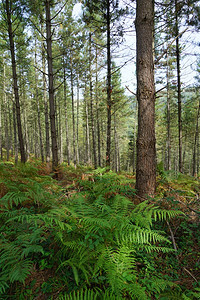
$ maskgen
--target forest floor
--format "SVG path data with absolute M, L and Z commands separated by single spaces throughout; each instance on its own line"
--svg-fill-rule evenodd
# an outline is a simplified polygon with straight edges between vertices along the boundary
M 13 162 L 0 162 L 0 264 L 1 271 L 0 282 L 0 299 L 75 299 L 186 299 L 200 299 L 200 180 L 187 175 L 177 174 L 172 172 L 158 171 L 157 182 L 157 190 L 154 198 L 150 198 L 142 204 L 138 204 L 138 200 L 135 194 L 135 175 L 123 171 L 119 174 L 100 168 L 96 170 L 82 166 L 74 167 L 63 164 L 57 172 L 57 180 L 52 178 L 56 175 L 50 173 L 50 168 L 38 161 L 33 160 L 25 165 L 14 166 Z M 122 232 L 127 226 L 127 224 L 137 226 L 138 233 L 130 238 L 128 243 Z M 119 226 L 121 220 L 124 225 L 123 230 Z M 134 260 L 134 265 L 130 269 L 128 263 L 132 264 Z M 132 251 L 133 244 L 137 251 Z M 155 248 L 149 248 L 153 243 Z M 166 237 L 170 243 L 165 242 Z M 80 298 L 87 294 L 86 298 Z M 100 257 L 107 262 L 101 261 Z M 127 265 L 123 262 L 127 260 Z

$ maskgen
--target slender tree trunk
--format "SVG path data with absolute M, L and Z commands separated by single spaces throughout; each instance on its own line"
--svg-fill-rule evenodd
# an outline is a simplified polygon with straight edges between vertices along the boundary
M 171 103 L 170 95 L 169 78 L 169 69 L 168 58 L 168 54 L 167 56 L 167 170 L 171 170 L 171 136 L 170 127 L 171 123 L 170 108 L 170 101 Z
M 121 169 L 120 158 L 120 153 L 119 140 L 118 135 L 117 137 L 117 148 L 118 162 L 118 171 L 119 173 Z
M 6 94 L 4 94 L 4 108 L 5 106 L 4 113 L 4 119 L 5 133 L 5 137 L 6 153 L 6 160 L 9 161 L 9 136 L 8 132 L 9 134 L 8 127 L 8 115 L 7 100 Z
M 178 38 L 179 33 L 178 14 L 179 10 L 178 9 L 178 5 L 177 0 L 175 0 L 175 34 L 177 38 L 176 39 L 176 54 L 177 72 L 177 85 L 178 103 L 178 123 L 179 141 L 179 172 L 183 172 L 182 153 L 182 111 L 181 105 L 182 107 L 181 94 L 181 87 L 180 68 L 180 55 L 179 36 Z
M 117 136 L 116 121 L 116 115 L 114 112 L 114 136 L 115 152 L 114 158 L 115 166 L 115 172 L 118 172 L 119 171 L 118 158 L 118 147 Z
M 61 114 L 61 106 L 60 104 L 58 108 L 59 114 L 59 135 L 60 143 L 59 141 L 60 147 L 59 146 L 60 151 L 60 164 L 63 163 L 63 135 L 62 124 L 61 119 L 62 121 Z
M 11 151 L 11 156 L 13 156 L 13 139 L 12 124 L 12 115 L 10 107 L 10 102 L 8 106 L 9 123 L 9 137 L 10 143 L 9 147 Z
M 87 99 L 85 96 L 85 105 L 86 121 L 86 150 L 87 164 L 91 165 L 89 164 L 91 164 L 90 149 L 90 143 L 89 128 L 89 119 L 88 106 Z M 86 92 L 86 88 L 85 86 L 85 90 Z
M 76 126 L 77 124 L 76 128 L 77 126 L 76 132 L 77 148 L 77 164 L 79 164 L 79 77 L 77 80 L 77 121 Z
M 155 136 L 155 97 L 154 74 L 153 49 L 153 39 L 154 9 L 152 0 L 137 0 L 136 15 L 136 23 L 135 21 L 136 29 L 137 53 L 137 89 L 138 111 L 138 126 L 137 149 L 136 187 L 137 193 L 140 197 L 144 198 L 148 195 L 153 196 L 155 192 L 156 182 L 156 159 Z
M 77 162 L 76 155 L 76 137 L 75 120 L 75 116 L 74 99 L 74 94 L 73 77 L 72 60 L 72 49 L 70 52 L 70 76 L 71 90 L 71 94 L 72 110 L 72 118 L 73 134 L 73 158 L 74 166 L 76 167 Z
M 3 94 L 4 110 L 4 121 L 5 137 L 6 153 L 6 160 L 9 161 L 9 138 L 8 121 L 8 107 L 6 91 L 6 79 L 5 68 L 5 64 L 3 61 Z
M 95 131 L 94 120 L 93 103 L 93 94 L 92 77 L 92 67 L 91 69 L 92 57 L 91 40 L 91 31 L 89 34 L 89 73 L 90 91 L 90 112 L 91 126 L 92 132 L 93 150 L 94 166 L 95 170 L 97 168 L 97 164 L 96 147 L 96 142 Z
M 99 112 L 98 97 L 98 51 L 96 46 L 96 75 L 95 90 L 96 106 L 96 114 L 97 128 L 97 132 L 98 148 L 98 166 L 102 167 L 101 166 L 101 145 L 100 128 Z
M 50 116 L 51 132 L 52 152 L 52 166 L 54 171 L 57 168 L 58 164 L 58 149 L 56 131 L 56 124 L 55 119 L 56 119 L 55 115 L 56 115 L 55 109 L 54 88 L 54 81 L 53 68 L 52 47 L 52 38 L 51 25 L 50 4 L 50 0 L 45 0 L 46 18 L 46 32 L 47 52 L 48 69 L 49 89 L 49 100 Z
M 2 107 L 1 98 L 0 101 L 0 159 L 2 160 L 3 159 L 2 144 Z
M 49 164 L 50 160 L 50 145 L 49 128 L 49 116 L 48 107 L 47 94 L 46 77 L 45 72 L 46 74 L 45 57 L 45 45 L 43 41 L 42 43 L 42 62 L 43 78 L 42 76 L 43 84 L 43 91 L 44 105 L 45 123 L 45 135 L 46 139 L 45 143 L 45 147 L 46 163 Z M 44 33 L 44 27 L 41 20 L 41 32 Z
M 199 99 L 199 104 L 197 113 L 196 122 L 195 138 L 194 141 L 193 156 L 193 161 L 192 176 L 196 176 L 194 175 L 197 174 L 197 166 L 196 161 L 198 161 L 197 157 L 196 157 L 198 142 L 199 128 L 199 124 L 200 108 L 200 101 Z
M 110 38 L 110 0 L 107 0 L 106 2 L 107 6 L 106 8 L 107 12 L 106 19 L 107 39 L 107 136 L 106 155 L 106 166 L 109 167 L 110 167 L 111 157 L 110 159 L 111 153 L 111 52 L 110 45 L 111 47 Z
M 36 103 L 37 109 L 38 125 L 39 134 L 40 144 L 40 150 L 42 162 L 44 162 L 44 150 L 42 134 L 41 122 L 40 111 L 40 103 L 38 93 L 38 83 L 37 66 L 37 48 L 36 39 L 35 42 L 35 64 L 36 68 L 35 73 L 35 89 Z
M 66 139 L 66 144 L 67 156 L 67 160 L 69 166 L 70 164 L 70 153 L 69 136 L 68 121 L 68 117 L 67 100 L 67 95 L 66 82 L 66 78 L 65 65 L 64 68 L 64 95 L 65 111 L 65 123 Z
M 21 120 L 20 105 L 19 96 L 18 85 L 16 68 L 15 51 L 14 44 L 13 31 L 11 18 L 11 14 L 12 10 L 11 5 L 12 5 L 10 1 L 8 0 L 6 0 L 6 10 L 7 18 L 8 30 L 9 38 L 10 48 L 12 63 L 12 72 L 14 89 L 16 108 L 17 121 L 18 131 L 18 137 L 19 141 L 21 158 L 21 162 L 24 163 L 26 162 L 26 158 L 24 144 L 22 130 Z
M 14 141 L 14 146 L 15 160 L 15 164 L 19 163 L 18 162 L 18 148 L 17 133 L 16 118 L 16 108 L 13 100 L 13 125 Z
M 198 130 L 197 143 L 197 174 L 199 177 L 199 173 L 200 161 L 200 141 L 199 143 L 200 135 Z
M 137 121 L 138 107 L 137 98 L 136 101 L 135 116 L 134 124 L 134 128 L 133 143 L 133 173 L 137 172 L 136 171 L 136 141 L 137 131 L 136 133 L 137 127 Z
M 37 105 L 38 121 L 39 136 L 40 142 L 40 147 L 41 159 L 43 163 L 44 161 L 44 149 L 42 135 L 41 121 L 40 112 L 40 106 L 39 99 L 35 101 L 37 101 Z

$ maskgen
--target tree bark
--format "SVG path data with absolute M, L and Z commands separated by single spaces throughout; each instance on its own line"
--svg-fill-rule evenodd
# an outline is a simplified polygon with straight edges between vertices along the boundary
M 16 108 L 13 100 L 13 124 L 14 140 L 14 146 L 15 160 L 15 164 L 19 163 L 18 162 L 18 148 L 17 133 L 16 118 Z M 14 99 L 14 94 L 13 97 Z
M 72 61 L 72 49 L 70 52 L 70 76 L 71 90 L 71 94 L 72 110 L 72 118 L 73 134 L 73 158 L 74 166 L 76 167 L 77 160 L 76 157 L 76 135 L 75 120 L 75 116 L 74 99 L 74 93 L 73 78 Z
M 79 157 L 80 159 L 79 150 L 79 99 L 80 101 L 79 96 L 79 78 L 77 78 L 77 117 L 76 132 L 77 148 L 77 164 L 79 164 Z
M 101 166 L 101 144 L 100 127 L 99 113 L 98 96 L 98 55 L 97 46 L 96 49 L 96 79 L 95 86 L 96 84 L 95 90 L 96 106 L 96 115 L 97 127 L 97 131 L 98 147 L 98 166 L 102 167 Z
M 65 124 L 66 138 L 66 142 L 67 158 L 67 162 L 69 166 L 70 164 L 70 153 L 69 140 L 69 136 L 68 121 L 68 117 L 67 100 L 67 94 L 66 83 L 66 79 L 65 64 L 64 66 L 64 95 L 65 111 Z
M 53 68 L 52 47 L 52 38 L 51 25 L 50 4 L 50 0 L 46 0 L 45 2 L 46 16 L 46 32 L 47 52 L 48 70 L 49 90 L 49 100 L 50 116 L 51 132 L 52 152 L 52 167 L 55 171 L 58 165 L 58 147 L 57 142 L 56 127 L 55 114 L 56 116 L 55 108 L 54 87 L 54 79 Z
M 2 104 L 0 99 L 0 159 L 2 160 L 3 159 L 2 144 Z
M 170 125 L 171 121 L 170 110 L 170 101 L 171 103 L 170 94 L 169 77 L 169 68 L 168 57 L 168 53 L 167 56 L 167 88 L 167 170 L 171 170 L 171 136 Z
M 42 76 L 43 84 L 43 89 L 44 105 L 45 123 L 45 136 L 46 138 L 45 143 L 45 147 L 46 163 L 49 164 L 50 160 L 50 145 L 49 128 L 49 114 L 48 109 L 47 92 L 46 81 L 46 77 L 45 72 L 46 74 L 45 57 L 45 45 L 43 41 L 42 44 L 42 62 L 43 78 Z M 42 21 L 41 22 L 41 32 L 44 33 L 44 31 Z
M 107 9 L 106 19 L 107 39 L 107 136 L 106 155 L 106 166 L 110 168 L 111 157 L 111 48 L 110 50 L 111 45 L 110 38 L 111 40 L 110 33 L 110 0 L 107 0 L 106 3 L 106 11 Z
M 86 152 L 87 164 L 89 165 L 91 164 L 90 149 L 90 141 L 89 126 L 89 119 L 88 106 L 87 99 L 85 96 L 85 105 L 86 121 Z M 86 90 L 86 86 L 85 87 L 85 92 Z M 86 85 L 86 81 L 85 84 Z
M 200 101 L 199 99 L 198 111 L 197 109 L 196 125 L 195 136 L 194 140 L 193 157 L 193 163 L 192 174 L 194 177 L 197 173 L 197 166 L 196 161 L 198 161 L 198 159 L 196 153 L 198 153 L 198 150 L 196 149 L 198 145 L 198 141 L 199 129 L 199 124 L 200 108 Z
M 92 132 L 93 150 L 94 166 L 95 170 L 97 168 L 97 164 L 96 147 L 96 142 L 95 131 L 94 120 L 93 103 L 93 94 L 92 77 L 92 70 L 91 66 L 92 62 L 92 55 L 91 50 L 92 52 L 91 45 L 91 31 L 89 34 L 89 73 L 90 91 L 90 112 L 91 126 Z
M 178 11 L 179 11 L 178 6 L 177 0 L 175 0 L 175 35 L 177 36 L 176 41 L 176 54 L 177 72 L 177 87 L 178 105 L 178 124 L 179 142 L 179 172 L 183 172 L 182 153 L 182 110 L 181 105 L 182 107 L 181 94 L 181 88 L 180 69 L 180 53 L 179 38 Z
M 42 162 L 44 162 L 44 150 L 42 134 L 41 122 L 40 111 L 40 103 L 38 93 L 38 83 L 37 66 L 37 42 L 35 39 L 35 64 L 36 68 L 35 73 L 35 88 L 36 104 L 37 109 L 38 125 L 39 134 L 40 144 L 40 150 Z
M 154 74 L 153 49 L 153 37 L 154 9 L 152 0 L 137 0 L 136 15 L 136 19 L 135 23 L 136 29 L 137 53 L 137 89 L 138 111 L 138 126 L 137 149 L 136 185 L 137 193 L 141 198 L 145 198 L 148 195 L 153 196 L 155 192 L 156 182 L 156 159 L 155 136 L 155 97 Z
M 14 90 L 16 109 L 17 123 L 18 131 L 18 135 L 20 150 L 21 158 L 21 162 L 24 163 L 26 162 L 26 157 L 24 145 L 23 135 L 22 130 L 21 119 L 20 104 L 19 97 L 18 84 L 16 68 L 15 50 L 14 43 L 13 32 L 11 16 L 12 9 L 11 5 L 12 5 L 10 1 L 6 0 L 5 7 L 6 8 L 7 20 L 9 39 L 11 56 L 12 64 L 12 71 Z

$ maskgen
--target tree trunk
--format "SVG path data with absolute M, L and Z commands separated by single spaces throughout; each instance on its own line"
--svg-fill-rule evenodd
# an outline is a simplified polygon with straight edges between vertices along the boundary
M 14 146 L 15 160 L 15 164 L 19 163 L 18 162 L 18 148 L 17 133 L 16 118 L 16 108 L 13 100 L 13 124 L 14 140 Z
M 116 115 L 114 112 L 114 136 L 115 152 L 114 156 L 115 168 L 115 172 L 118 172 L 119 171 L 118 156 L 118 145 L 117 136 L 116 121 Z
M 110 158 L 111 154 L 111 61 L 110 36 L 110 0 L 108 0 L 106 1 L 107 7 L 106 6 L 107 12 L 106 19 L 107 39 L 107 136 L 106 155 L 106 166 L 110 168 L 110 164 L 111 160 Z
M 35 64 L 36 68 L 35 73 L 35 91 L 37 111 L 38 123 L 39 136 L 40 142 L 40 150 L 42 162 L 44 162 L 44 149 L 42 135 L 41 123 L 40 110 L 40 103 L 38 93 L 38 83 L 37 66 L 37 48 L 36 39 L 35 41 Z
M 49 90 L 49 99 L 50 117 L 51 131 L 52 151 L 52 166 L 54 171 L 57 167 L 58 165 L 58 152 L 57 139 L 56 130 L 55 113 L 56 115 L 55 109 L 54 88 L 54 81 L 53 68 L 52 47 L 52 37 L 51 26 L 50 5 L 50 0 L 46 0 L 45 2 L 46 16 L 46 32 L 47 52 L 48 70 Z
M 137 127 L 137 121 L 138 107 L 137 98 L 136 101 L 135 116 L 134 124 L 134 128 L 133 141 L 133 173 L 137 172 L 136 171 L 136 143 L 137 131 L 136 133 Z
M 178 13 L 179 12 L 177 0 L 175 0 L 175 34 L 177 38 L 176 39 L 176 54 L 177 72 L 177 86 L 178 104 L 178 123 L 179 141 L 179 172 L 183 172 L 182 153 L 182 113 L 181 104 L 182 106 L 181 99 L 181 88 L 180 69 L 180 52 L 179 39 L 178 34 L 179 36 Z
M 200 101 L 199 99 L 198 112 L 197 110 L 196 124 L 195 137 L 194 141 L 193 156 L 193 161 L 192 176 L 198 175 L 197 174 L 197 166 L 196 161 L 198 161 L 198 160 L 196 153 L 198 153 L 198 151 L 196 151 L 197 145 L 198 147 L 198 142 L 199 128 L 199 124 L 200 108 Z
M 59 117 L 58 115 L 59 119 L 59 123 L 58 134 L 60 142 L 59 141 L 60 156 L 60 160 L 59 158 L 60 164 L 63 163 L 63 133 L 62 126 L 61 109 L 61 105 L 59 105 L 58 107 Z
M 44 105 L 45 123 L 45 131 L 46 141 L 45 147 L 46 163 L 49 164 L 50 160 L 50 145 L 49 128 L 49 114 L 48 109 L 47 92 L 46 81 L 46 77 L 45 72 L 46 74 L 45 57 L 45 45 L 43 41 L 42 43 L 42 62 L 43 78 L 42 76 L 43 84 L 43 89 Z M 43 25 L 41 22 L 41 32 L 44 33 Z
M 18 85 L 16 69 L 15 51 L 14 44 L 13 31 L 11 18 L 11 14 L 12 10 L 11 5 L 12 5 L 10 1 L 8 0 L 6 0 L 6 9 L 7 19 L 8 29 L 10 48 L 12 64 L 12 72 L 14 89 L 15 101 L 16 107 L 17 123 L 18 131 L 18 135 L 20 150 L 21 158 L 21 162 L 24 163 L 26 162 L 26 158 L 24 144 L 23 136 L 22 131 L 21 119 L 20 106 L 19 96 Z
M 3 159 L 2 144 L 2 104 L 0 99 L 0 159 L 2 160 Z
M 77 78 L 77 122 L 76 126 L 77 124 L 76 128 L 77 126 L 76 132 L 77 148 L 77 164 L 79 164 L 79 78 Z
M 100 126 L 99 113 L 98 96 L 98 51 L 96 46 L 96 79 L 95 86 L 96 84 L 95 90 L 96 106 L 96 115 L 97 127 L 97 131 L 98 147 L 98 166 L 102 167 L 101 166 L 101 147 L 100 130 Z
M 72 49 L 70 52 L 70 76 L 71 90 L 71 94 L 72 110 L 72 118 L 73 134 L 73 160 L 75 168 L 76 166 L 76 162 L 77 164 L 76 157 L 76 137 L 75 120 L 75 116 L 74 99 L 74 95 L 73 78 L 72 61 Z
M 70 164 L 70 153 L 69 140 L 69 136 L 68 121 L 68 117 L 67 100 L 67 95 L 66 82 L 66 78 L 65 65 L 64 67 L 64 95 L 65 111 L 65 123 L 66 139 L 66 143 L 67 157 L 67 161 L 69 166 Z
M 97 164 L 96 147 L 96 142 L 95 131 L 94 120 L 93 103 L 93 95 L 92 78 L 92 70 L 91 65 L 92 61 L 91 44 L 91 31 L 89 34 L 89 73 L 90 91 L 90 112 L 91 126 L 92 132 L 93 150 L 94 166 L 95 170 L 97 168 Z
M 6 79 L 5 68 L 5 64 L 3 61 L 3 96 L 4 112 L 4 120 L 5 138 L 6 154 L 6 160 L 9 161 L 9 138 L 8 121 L 8 107 L 6 91 Z
M 86 152 L 87 164 L 91 165 L 89 164 L 91 164 L 90 149 L 90 143 L 89 128 L 89 119 L 88 106 L 87 99 L 85 96 L 85 105 L 86 121 Z M 85 90 L 86 92 L 86 88 L 85 86 Z
M 153 49 L 153 31 L 154 15 L 153 13 L 154 9 L 152 0 L 137 0 L 136 15 L 136 19 L 135 23 L 136 29 L 137 53 L 137 89 L 138 111 L 138 126 L 137 149 L 136 185 L 137 192 L 138 196 L 144 198 L 148 195 L 153 196 L 155 192 L 156 182 L 156 159 L 155 136 L 155 97 L 154 74 Z
M 168 54 L 167 57 L 167 89 L 167 170 L 171 170 L 171 139 L 170 124 L 171 120 L 170 113 L 170 101 L 171 103 L 170 94 L 169 77 L 169 69 L 168 58 Z

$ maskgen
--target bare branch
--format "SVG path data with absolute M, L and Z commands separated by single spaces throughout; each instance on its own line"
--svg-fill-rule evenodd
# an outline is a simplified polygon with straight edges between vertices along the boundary
M 173 44 L 175 40 L 188 30 L 188 26 L 187 28 L 177 35 L 167 47 L 163 52 L 157 59 L 155 62 L 155 64 L 157 64 L 167 52 L 167 51 L 172 44 Z
M 137 97 L 137 94 L 132 91 L 127 87 L 129 86 L 125 86 L 129 92 L 133 94 L 133 95 Z

